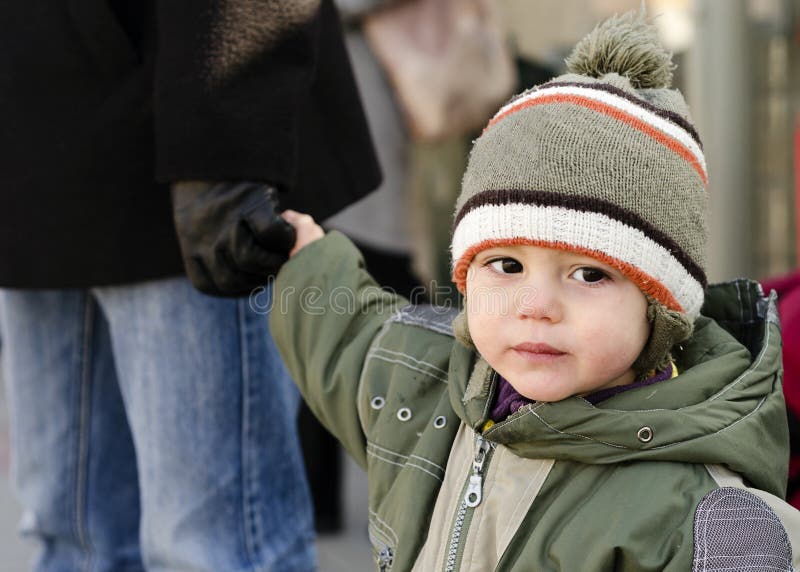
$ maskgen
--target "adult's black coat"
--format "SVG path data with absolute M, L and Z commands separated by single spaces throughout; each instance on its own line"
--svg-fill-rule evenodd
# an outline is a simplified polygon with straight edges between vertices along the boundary
M 328 0 L 31 0 L 0 0 L 0 287 L 50 288 L 92 286 L 136 281 L 184 272 L 172 221 L 169 183 L 180 180 L 251 180 L 271 182 L 286 191 L 281 204 L 324 218 L 372 190 L 380 182 L 379 170 L 343 42 L 337 14 Z

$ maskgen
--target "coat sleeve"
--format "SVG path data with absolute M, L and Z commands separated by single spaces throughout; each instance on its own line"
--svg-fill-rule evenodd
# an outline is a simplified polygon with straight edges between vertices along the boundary
M 282 206 L 306 212 L 321 221 L 375 189 L 380 183 L 381 173 L 350 62 L 339 17 L 332 0 L 159 0 L 157 11 L 157 48 L 155 52 L 154 93 L 156 176 L 161 181 L 257 181 L 271 183 L 286 193 L 281 199 Z
M 365 438 L 357 409 L 357 396 L 361 374 L 371 344 L 387 320 L 408 303 L 402 297 L 380 289 L 365 269 L 363 258 L 356 248 L 343 234 L 333 231 L 325 237 L 306 246 L 283 267 L 275 282 L 270 321 L 271 332 L 289 370 L 310 408 L 321 422 L 362 466 L 366 466 Z
M 298 117 L 313 80 L 319 52 L 321 21 L 320 0 L 273 1 L 255 0 L 160 0 L 157 4 L 157 41 L 154 94 L 156 126 L 157 174 L 161 180 L 264 180 L 281 185 L 292 185 L 298 144 Z

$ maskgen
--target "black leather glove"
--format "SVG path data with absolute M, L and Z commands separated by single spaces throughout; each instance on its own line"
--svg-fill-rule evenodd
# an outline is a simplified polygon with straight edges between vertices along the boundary
M 250 182 L 180 182 L 172 185 L 173 214 L 186 272 L 193 285 L 204 293 L 219 296 L 236 296 L 247 295 L 255 288 L 263 285 L 280 269 L 295 241 L 295 230 L 279 216 L 276 188 L 266 184 Z

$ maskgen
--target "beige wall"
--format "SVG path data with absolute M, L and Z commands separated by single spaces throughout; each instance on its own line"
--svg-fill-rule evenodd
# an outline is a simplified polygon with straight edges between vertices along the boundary
M 562 54 L 567 51 L 599 21 L 612 15 L 642 8 L 642 0 L 498 0 L 502 5 L 510 35 L 521 54 L 529 58 L 552 63 L 553 58 L 561 59 Z M 653 20 L 660 32 L 665 45 L 676 53 L 689 49 L 693 39 L 694 25 L 692 20 L 693 10 L 693 0 L 645 0 L 647 13 Z
M 533 59 L 548 61 L 560 51 L 569 51 L 576 41 L 592 29 L 598 21 L 613 14 L 638 9 L 641 4 L 640 0 L 499 0 L 504 8 L 507 24 L 512 38 L 521 54 Z
M 652 17 L 666 47 L 673 51 L 680 66 L 674 82 L 685 94 L 705 144 L 709 168 L 711 208 L 708 276 L 714 281 L 747 274 L 757 278 L 784 273 L 796 266 L 794 199 L 793 131 L 796 117 L 800 117 L 800 54 L 796 39 L 800 0 L 646 0 L 647 15 Z M 497 0 L 503 7 L 510 36 L 521 56 L 543 62 L 558 71 L 573 45 L 599 21 L 616 13 L 640 9 L 642 0 Z

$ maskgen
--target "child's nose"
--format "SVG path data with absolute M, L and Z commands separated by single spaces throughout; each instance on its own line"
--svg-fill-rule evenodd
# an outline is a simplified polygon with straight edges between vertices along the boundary
M 556 288 L 554 286 L 537 283 L 538 284 L 528 284 L 518 289 L 515 294 L 514 304 L 517 315 L 523 318 L 530 318 L 542 320 L 560 321 L 562 315 L 561 304 L 558 297 Z

